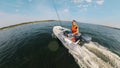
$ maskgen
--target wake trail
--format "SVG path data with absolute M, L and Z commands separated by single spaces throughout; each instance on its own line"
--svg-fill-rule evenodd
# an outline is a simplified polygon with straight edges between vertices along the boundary
M 97 43 L 92 43 L 92 41 L 89 45 L 88 43 L 87 46 L 85 46 L 87 49 L 95 54 L 100 58 L 104 60 L 104 61 L 109 63 L 110 64 L 115 68 L 120 68 L 120 57 L 106 48 Z
M 110 51 L 106 48 L 98 44 L 91 42 L 89 44 L 85 44 L 85 45 L 81 47 L 82 46 L 74 46 L 74 49 L 69 49 L 69 53 L 71 53 L 71 54 L 74 58 L 78 65 L 82 68 L 120 68 L 120 57 Z

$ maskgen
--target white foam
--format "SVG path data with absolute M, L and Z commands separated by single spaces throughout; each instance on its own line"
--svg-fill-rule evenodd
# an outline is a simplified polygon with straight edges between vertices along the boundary
M 110 51 L 106 48 L 98 44 L 96 44 L 92 42 L 88 44 L 84 44 L 86 45 L 81 47 L 79 46 L 75 46 L 75 49 L 73 50 L 69 50 L 69 53 L 71 53 L 75 60 L 81 68 L 120 68 L 120 57 L 115 54 L 114 53 Z

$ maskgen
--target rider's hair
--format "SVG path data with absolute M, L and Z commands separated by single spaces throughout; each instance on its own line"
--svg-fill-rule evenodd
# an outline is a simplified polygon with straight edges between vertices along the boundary
M 75 20 L 73 20 L 72 23 L 77 21 Z

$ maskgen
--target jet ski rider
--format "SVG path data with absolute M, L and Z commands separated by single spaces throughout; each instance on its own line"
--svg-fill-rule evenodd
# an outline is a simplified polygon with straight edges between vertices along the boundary
M 77 24 L 75 20 L 73 20 L 72 23 L 72 29 L 71 27 L 72 34 L 77 35 L 79 33 L 79 29 Z
M 71 32 L 72 30 L 73 37 L 70 39 L 75 42 L 79 39 L 76 38 L 80 36 L 79 29 L 79 28 L 75 20 L 73 20 L 72 23 Z

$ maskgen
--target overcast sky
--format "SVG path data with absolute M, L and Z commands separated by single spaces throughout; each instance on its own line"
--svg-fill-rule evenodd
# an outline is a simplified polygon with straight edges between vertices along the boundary
M 53 6 L 54 4 L 57 10 L 61 20 L 68 20 L 72 21 L 74 19 L 80 22 L 82 22 L 96 24 L 106 25 L 120 28 L 120 0 L 0 0 L 0 27 L 7 26 L 13 24 L 25 22 L 31 21 L 53 19 L 57 19 L 58 21 L 58 18 L 54 8 Z

